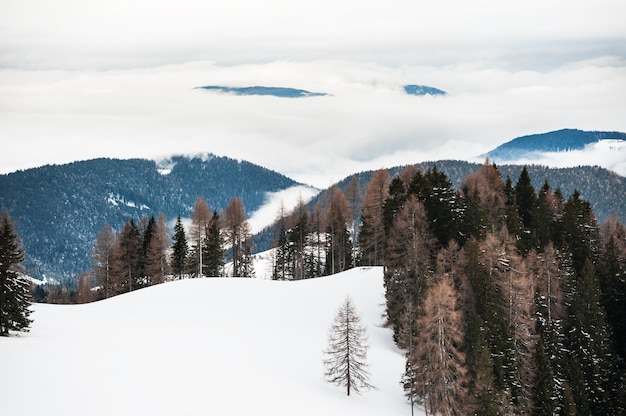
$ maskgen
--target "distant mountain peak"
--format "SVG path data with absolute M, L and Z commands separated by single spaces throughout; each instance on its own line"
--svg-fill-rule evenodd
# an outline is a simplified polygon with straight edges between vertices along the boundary
M 586 131 L 575 129 L 562 129 L 555 131 L 518 137 L 501 145 L 481 156 L 502 161 L 514 161 L 522 158 L 526 158 L 548 152 L 565 152 L 575 150 L 582 150 L 587 146 L 604 140 L 621 141 L 626 141 L 626 133 L 620 132 L 598 131 Z
M 306 91 L 308 90 L 283 87 L 253 86 L 245 87 L 235 87 L 212 85 L 197 87 L 199 89 L 214 91 L 236 95 L 241 95 L 243 96 L 250 95 L 273 96 L 283 98 L 298 98 L 322 96 L 329 95 L 325 93 Z
M 412 84 L 408 84 L 403 87 L 406 94 L 420 96 L 435 96 L 446 95 L 448 92 L 433 87 L 422 85 Z

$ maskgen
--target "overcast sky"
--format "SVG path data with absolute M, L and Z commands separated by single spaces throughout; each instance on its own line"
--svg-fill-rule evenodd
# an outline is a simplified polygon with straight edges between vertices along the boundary
M 100 157 L 157 157 L 205 152 L 248 160 L 321 188 L 357 171 L 444 158 L 470 159 L 518 136 L 566 128 L 626 131 L 626 2 L 621 0 L 461 1 L 424 2 L 392 0 L 377 2 L 349 0 L 283 1 L 249 0 L 212 1 L 118 0 L 2 0 L 0 7 L 0 174 L 36 166 Z M 330 95 L 296 99 L 226 95 L 193 88 L 204 85 L 293 87 Z M 445 97 L 416 97 L 403 94 L 404 84 L 426 84 L 450 92 Z

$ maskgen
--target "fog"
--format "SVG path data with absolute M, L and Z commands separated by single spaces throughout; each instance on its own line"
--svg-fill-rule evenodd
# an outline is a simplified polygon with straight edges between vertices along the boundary
M 279 1 L 183 2 L 149 1 L 60 1 L 52 3 L 36 0 L 3 2 L 0 36 L 0 144 L 0 174 L 41 165 L 100 157 L 149 157 L 206 152 L 247 160 L 283 173 L 297 181 L 323 188 L 357 171 L 446 158 L 470 160 L 515 137 L 565 128 L 626 131 L 626 31 L 621 21 L 626 9 L 622 2 L 542 1 L 513 4 L 485 1 L 474 2 L 446 1 L 424 6 L 403 0 L 380 3 L 357 1 L 301 3 Z M 231 95 L 194 88 L 202 85 L 291 87 L 329 94 L 323 97 L 289 98 Z M 447 96 L 408 96 L 401 90 L 404 84 L 422 84 L 448 91 Z

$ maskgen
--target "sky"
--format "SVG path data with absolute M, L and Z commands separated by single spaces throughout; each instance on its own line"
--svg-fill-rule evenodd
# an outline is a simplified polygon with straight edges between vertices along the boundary
M 567 128 L 590 130 L 626 131 L 626 3 L 620 0 L 578 1 L 548 0 L 519 2 L 446 0 L 434 2 L 391 0 L 384 2 L 345 0 L 308 2 L 253 0 L 216 1 L 114 0 L 2 0 L 0 10 L 0 173 L 99 157 L 131 157 L 160 158 L 175 154 L 211 153 L 251 161 L 284 174 L 300 182 L 324 188 L 354 172 L 438 159 L 479 160 L 478 156 L 518 136 Z M 292 87 L 329 95 L 296 99 L 229 95 L 195 88 L 203 85 Z M 416 97 L 403 94 L 403 84 L 429 85 L 449 92 L 444 97 Z

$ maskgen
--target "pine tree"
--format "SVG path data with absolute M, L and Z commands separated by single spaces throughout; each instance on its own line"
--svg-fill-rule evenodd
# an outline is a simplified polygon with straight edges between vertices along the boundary
M 616 372 L 617 362 L 612 343 L 613 339 L 611 330 L 606 319 L 606 313 L 600 302 L 601 297 L 598 279 L 592 262 L 587 258 L 580 274 L 576 278 L 573 290 L 570 294 L 570 317 L 572 326 L 568 331 L 572 356 L 579 365 L 575 368 L 570 367 L 570 378 L 578 411 L 598 415 L 619 414 L 625 409 L 621 409 L 618 400 L 622 385 Z
M 607 312 L 607 318 L 615 336 L 617 351 L 622 360 L 626 360 L 626 235 L 626 227 L 615 217 L 610 217 L 601 225 L 602 247 L 597 268 L 602 294 L 602 302 Z
M 172 245 L 171 263 L 172 271 L 180 280 L 186 272 L 186 267 L 188 251 L 188 245 L 185 230 L 179 214 L 174 228 L 173 247 Z
M 119 234 L 113 256 L 113 274 L 119 283 L 117 289 L 117 293 L 128 292 L 141 288 L 145 282 L 142 275 L 141 264 L 141 259 L 142 241 L 139 234 L 139 231 L 133 219 L 126 221 L 122 229 Z
M 24 258 L 24 252 L 21 248 L 19 238 L 15 232 L 15 228 L 8 213 L 3 211 L 0 226 L 0 336 L 8 336 L 10 331 L 23 331 L 27 332 L 32 321 L 29 317 L 31 312 L 29 308 L 31 304 L 30 283 L 20 275 L 17 270 Z
M 205 232 L 206 236 L 203 248 L 205 251 L 203 255 L 204 261 L 203 265 L 204 269 L 203 274 L 206 276 L 218 277 L 223 275 L 225 252 L 223 238 L 220 225 L 221 220 L 217 211 L 214 211 L 213 216 Z
M 361 326 L 360 318 L 356 311 L 350 298 L 347 297 L 337 313 L 329 332 L 328 348 L 324 351 L 326 356 L 323 362 L 327 369 L 325 376 L 327 381 L 345 387 L 348 397 L 352 391 L 359 393 L 363 389 L 374 387 L 368 383 L 369 376 L 366 359 L 368 347 L 365 327 Z

